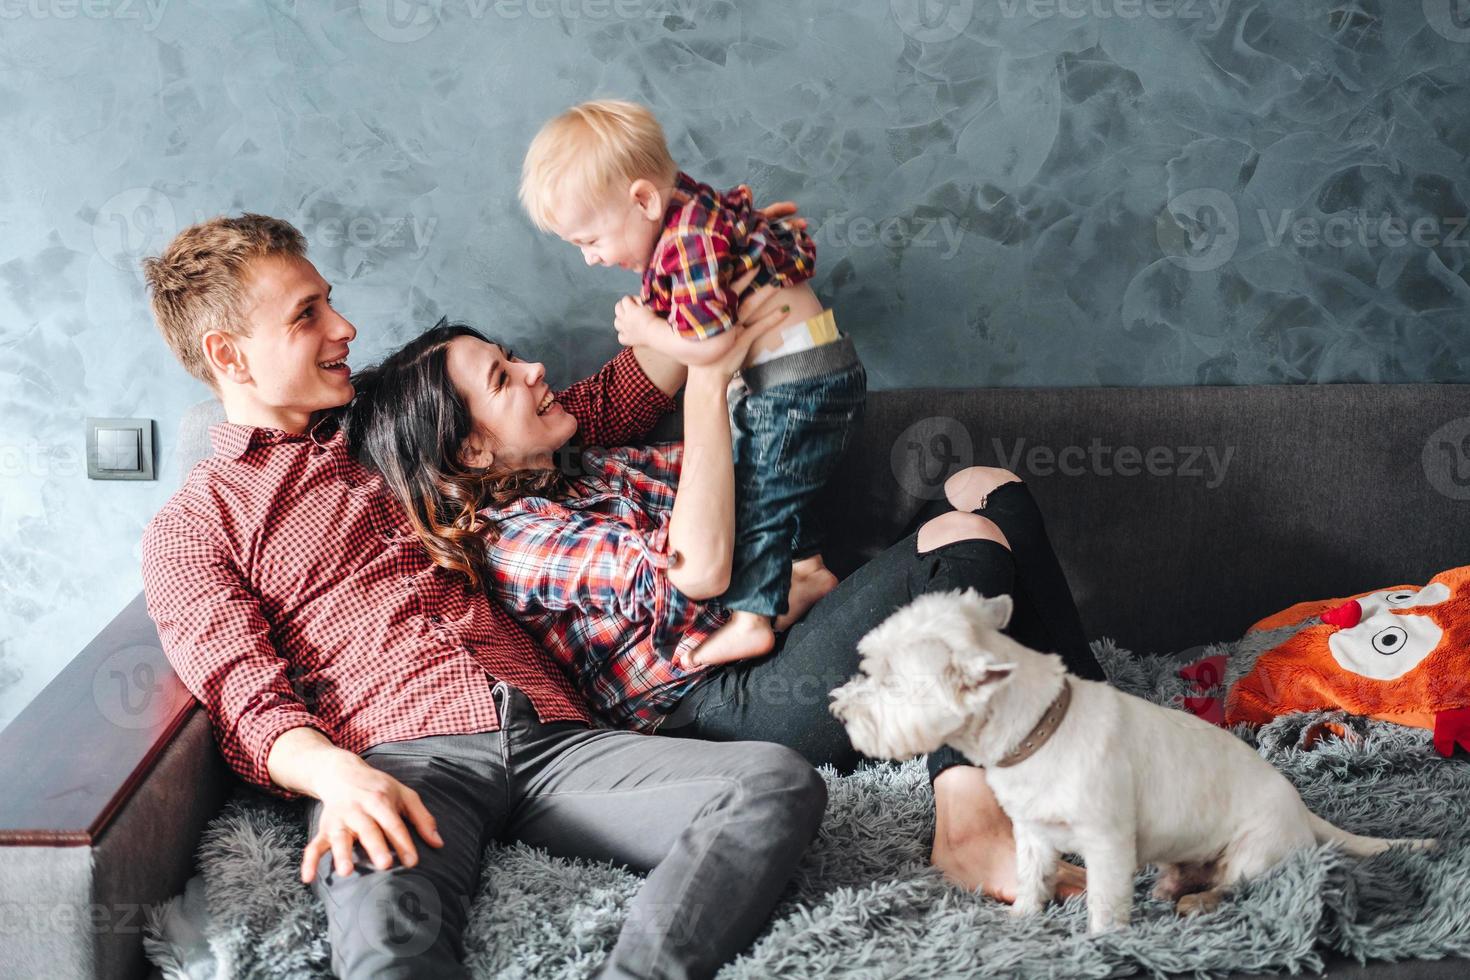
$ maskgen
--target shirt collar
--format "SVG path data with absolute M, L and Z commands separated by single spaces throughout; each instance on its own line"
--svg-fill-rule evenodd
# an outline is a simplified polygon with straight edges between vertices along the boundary
M 231 460 L 239 460 L 256 444 L 271 444 L 309 439 L 317 446 L 324 448 L 339 435 L 338 418 L 337 413 L 329 412 L 316 419 L 306 434 L 288 433 L 279 429 L 224 422 L 211 426 L 209 433 L 212 448 L 216 454 Z
M 212 446 L 216 454 L 231 460 L 239 459 L 251 448 L 258 433 L 277 430 L 266 430 L 251 426 L 225 422 L 211 426 L 209 433 Z

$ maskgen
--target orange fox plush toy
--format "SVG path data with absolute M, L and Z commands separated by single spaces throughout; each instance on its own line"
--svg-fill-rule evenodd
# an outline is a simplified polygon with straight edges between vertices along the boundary
M 1203 692 L 1221 678 L 1227 687 L 1222 719 L 1217 702 L 1209 698 L 1188 698 L 1185 705 L 1198 714 L 1225 724 L 1263 724 L 1290 712 L 1334 710 L 1431 730 L 1436 751 L 1449 757 L 1457 744 L 1470 751 L 1470 570 L 1469 566 L 1443 571 L 1424 586 L 1401 586 L 1341 599 L 1300 603 L 1253 625 L 1232 656 L 1213 656 L 1180 671 Z

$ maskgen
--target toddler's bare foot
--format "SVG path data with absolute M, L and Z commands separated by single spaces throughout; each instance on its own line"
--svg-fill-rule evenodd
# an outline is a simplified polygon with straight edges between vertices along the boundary
M 787 612 L 774 619 L 773 630 L 781 633 L 799 621 L 816 602 L 836 588 L 839 579 L 825 566 L 822 556 L 818 554 L 793 563 Z
M 692 666 L 706 666 L 762 656 L 771 652 L 775 644 L 775 636 L 768 617 L 742 611 L 732 611 L 730 620 L 693 651 L 689 658 L 693 661 L 692 665 L 686 662 L 681 665 L 688 669 Z

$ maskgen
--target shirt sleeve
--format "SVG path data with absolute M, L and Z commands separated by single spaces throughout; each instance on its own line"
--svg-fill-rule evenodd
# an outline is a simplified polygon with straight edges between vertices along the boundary
M 675 400 L 657 387 L 646 375 L 631 348 L 624 348 L 595 375 L 576 383 L 556 395 L 557 400 L 578 422 L 578 440 L 585 446 L 622 446 L 647 434 L 665 414 L 675 407 Z
M 729 287 L 723 271 L 731 256 L 730 240 L 714 227 L 692 227 L 686 224 L 669 232 L 670 239 L 661 247 L 659 274 L 662 290 L 668 295 L 670 308 L 667 317 L 672 328 L 680 335 L 695 339 L 707 339 L 735 328 L 739 298 Z
M 551 510 L 488 514 L 500 533 L 491 550 L 492 588 L 500 600 L 520 614 L 582 612 L 592 616 L 614 611 L 624 622 L 650 622 L 657 651 L 670 658 L 681 636 L 698 615 L 701 604 L 680 592 L 668 578 L 667 521 L 645 533 L 619 522 L 555 505 Z
M 150 523 L 143 538 L 143 575 L 147 610 L 156 624 L 165 655 L 185 686 L 206 708 L 223 756 L 232 769 L 248 782 L 289 800 L 301 797 L 272 783 L 266 763 L 273 744 L 282 733 L 297 727 L 312 727 L 330 738 L 328 727 L 309 710 L 288 679 L 288 662 L 278 655 L 269 637 L 269 625 L 237 567 L 210 536 L 186 520 L 160 515 Z

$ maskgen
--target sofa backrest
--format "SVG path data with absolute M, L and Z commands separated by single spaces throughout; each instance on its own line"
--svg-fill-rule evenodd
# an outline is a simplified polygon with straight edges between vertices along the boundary
M 1237 637 L 1254 621 L 1298 601 L 1341 596 L 1392 585 L 1421 584 L 1442 569 L 1470 563 L 1470 385 L 1344 385 L 1027 389 L 917 389 L 872 392 L 862 432 L 823 499 L 831 532 L 828 562 L 843 574 L 899 538 L 950 473 L 969 464 L 1005 466 L 1027 479 L 1047 518 L 1049 529 L 1091 637 L 1107 636 L 1138 652 L 1174 652 L 1196 644 Z M 209 452 L 207 426 L 223 417 L 213 398 L 190 408 L 180 432 L 180 474 Z M 679 419 L 663 419 L 652 438 L 679 438 Z
M 828 549 L 828 560 L 842 573 L 902 534 L 928 498 L 942 493 L 942 478 L 965 464 L 1006 466 L 1028 481 L 1048 521 L 1049 530 L 1091 637 L 1107 636 L 1138 652 L 1175 652 L 1196 644 L 1237 637 L 1254 621 L 1301 600 L 1337 597 L 1383 587 L 1422 583 L 1444 568 L 1470 564 L 1470 385 L 1342 385 L 1040 389 L 898 390 L 871 393 L 864 432 L 826 493 L 832 525 L 846 530 Z

